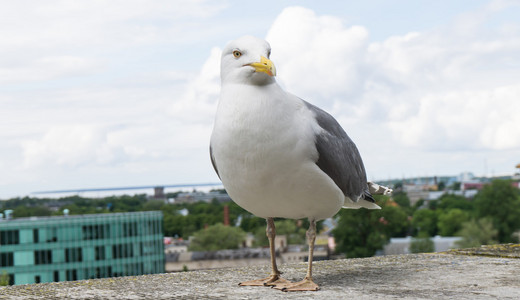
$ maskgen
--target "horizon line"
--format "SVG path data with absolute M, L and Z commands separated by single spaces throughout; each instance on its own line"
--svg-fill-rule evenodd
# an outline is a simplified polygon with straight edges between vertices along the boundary
M 77 193 L 86 192 L 112 191 L 123 190 L 151 189 L 156 188 L 173 188 L 188 187 L 211 186 L 222 186 L 222 183 L 205 183 L 183 184 L 159 185 L 136 186 L 118 187 L 94 188 L 83 188 L 62 190 L 40 191 L 31 192 L 32 195 L 39 194 L 53 194 L 77 192 Z

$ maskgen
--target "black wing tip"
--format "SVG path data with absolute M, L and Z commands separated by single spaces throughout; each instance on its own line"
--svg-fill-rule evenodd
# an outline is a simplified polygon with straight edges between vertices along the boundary
M 363 199 L 370 202 L 374 203 L 376 202 L 371 193 L 367 190 L 365 190 L 363 195 Z

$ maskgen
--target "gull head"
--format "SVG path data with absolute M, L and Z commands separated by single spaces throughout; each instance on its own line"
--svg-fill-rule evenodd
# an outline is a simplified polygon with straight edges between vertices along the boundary
M 271 50 L 269 43 L 262 39 L 251 36 L 244 36 L 227 44 L 222 53 L 221 62 L 221 77 L 222 83 L 235 83 L 259 85 L 264 85 L 274 82 L 274 78 L 276 74 L 275 66 L 269 58 Z

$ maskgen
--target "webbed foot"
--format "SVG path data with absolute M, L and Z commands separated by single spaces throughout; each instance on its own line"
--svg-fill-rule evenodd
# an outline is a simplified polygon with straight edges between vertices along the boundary
M 281 284 L 277 284 L 274 288 L 285 292 L 294 291 L 316 291 L 320 289 L 318 285 L 310 278 L 306 278 L 301 281 L 295 283 Z
M 269 277 L 260 279 L 247 281 L 239 283 L 239 286 L 273 286 L 290 284 L 293 283 L 283 278 L 278 275 L 270 275 Z

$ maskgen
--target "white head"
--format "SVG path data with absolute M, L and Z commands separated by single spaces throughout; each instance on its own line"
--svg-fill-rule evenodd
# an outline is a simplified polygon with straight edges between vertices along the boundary
M 263 85 L 273 83 L 276 72 L 274 65 L 269 59 L 271 49 L 269 44 L 264 40 L 250 36 L 244 36 L 227 44 L 222 53 L 221 62 L 221 79 L 222 83 L 241 83 L 257 85 Z

